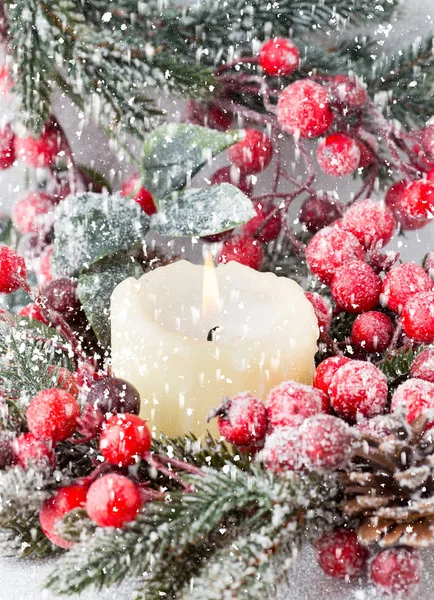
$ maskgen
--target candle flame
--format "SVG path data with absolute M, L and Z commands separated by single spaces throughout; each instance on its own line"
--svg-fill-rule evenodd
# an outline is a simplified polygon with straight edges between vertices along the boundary
M 204 268 L 203 285 L 202 308 L 202 319 L 219 314 L 219 293 L 217 276 L 212 256 L 210 251 L 206 250 L 204 253 Z

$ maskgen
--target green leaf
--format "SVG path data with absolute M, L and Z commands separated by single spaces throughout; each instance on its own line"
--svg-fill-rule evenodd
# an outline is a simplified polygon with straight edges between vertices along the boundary
M 173 191 L 182 188 L 190 178 L 194 176 L 210 159 L 240 140 L 238 132 L 232 131 L 225 133 L 195 125 L 187 124 L 169 124 L 158 127 L 145 140 L 143 159 L 143 184 L 156 198 L 161 198 Z
M 110 298 L 115 287 L 126 278 L 131 277 L 139 278 L 143 273 L 143 269 L 125 253 L 120 253 L 115 256 L 108 257 L 96 263 L 86 272 L 80 275 L 78 282 L 78 295 L 86 315 L 101 344 L 107 348 L 110 344 Z
M 110 256 L 121 250 L 128 250 L 137 246 L 143 239 L 149 228 L 149 218 L 134 200 L 117 195 L 112 195 L 89 193 L 84 193 L 79 195 L 67 197 L 58 207 L 56 211 L 55 228 L 55 236 L 53 258 L 55 271 L 58 276 L 66 276 L 75 275 L 88 268 L 94 263 L 105 257 Z
M 187 236 L 191 237 L 211 235 L 230 230 L 256 216 L 250 199 L 236 187 L 227 183 L 200 189 L 191 188 L 161 202 L 160 211 L 151 217 L 151 227 L 162 235 L 176 237 Z

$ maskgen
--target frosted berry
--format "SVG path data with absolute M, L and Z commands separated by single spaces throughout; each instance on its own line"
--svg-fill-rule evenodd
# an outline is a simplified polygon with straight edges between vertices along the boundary
M 336 221 L 339 217 L 341 213 L 339 209 L 335 203 L 322 199 L 313 196 L 305 200 L 300 210 L 299 221 L 304 224 L 309 232 L 314 233 Z
M 329 415 L 316 415 L 305 420 L 300 429 L 300 446 L 302 459 L 304 463 L 314 470 L 321 471 L 334 470 L 344 465 L 347 460 L 351 457 L 351 446 L 354 440 L 354 435 L 351 428 L 340 418 Z
M 341 356 L 333 356 L 335 357 L 330 357 L 321 362 L 316 369 L 314 377 L 314 387 L 322 391 L 326 394 L 328 393 L 329 386 L 334 375 L 340 367 L 351 361 L 349 358 Z
M 45 289 L 45 295 L 51 308 L 60 313 L 66 317 L 71 317 L 75 315 L 80 308 L 80 303 L 78 299 L 76 291 L 77 285 L 72 279 L 65 277 L 50 281 Z
M 32 233 L 37 233 L 41 231 L 47 231 L 51 226 L 53 219 L 53 214 L 55 199 L 52 195 L 41 192 L 34 191 L 27 194 L 19 200 L 14 206 L 12 210 L 12 219 L 15 227 L 21 234 Z
M 308 244 L 306 250 L 306 259 L 310 271 L 324 283 L 329 284 L 334 276 L 337 269 L 346 263 L 356 260 L 364 260 L 365 253 L 363 248 L 355 237 L 351 233 L 333 226 L 323 229 L 314 235 Z
M 86 503 L 86 510 L 89 517 L 98 525 L 102 527 L 113 527 L 120 528 L 127 522 L 134 520 L 141 507 L 141 500 L 139 488 L 125 476 L 117 474 L 108 474 L 99 478 L 93 482 L 88 491 Z
M 12 448 L 16 461 L 21 467 L 25 469 L 32 465 L 39 466 L 47 466 L 54 467 L 56 462 L 55 454 L 52 448 L 49 448 L 45 442 L 37 438 L 31 433 L 27 433 L 17 437 L 12 443 Z
M 387 437 L 393 435 L 393 431 L 396 427 L 396 415 L 386 414 L 384 415 L 378 415 L 372 418 L 364 419 L 358 422 L 355 426 L 358 432 L 363 435 L 367 435 L 384 440 Z M 397 427 L 401 426 L 400 422 Z
M 15 84 L 11 71 L 10 66 L 7 62 L 3 62 L 0 66 L 0 96 L 7 96 L 12 90 Z
M 388 207 L 373 200 L 367 199 L 358 202 L 348 208 L 343 219 L 343 227 L 354 235 L 365 248 L 381 243 L 382 246 L 386 245 L 392 237 L 396 226 L 396 222 L 392 212 Z
M 146 422 L 139 417 L 135 415 L 127 413 L 113 415 L 104 425 L 100 438 L 99 447 L 102 454 L 107 461 L 113 464 L 123 467 L 131 465 L 137 462 L 145 453 L 149 451 L 151 443 L 151 435 Z
M 140 409 L 140 396 L 138 391 L 133 385 L 122 379 L 111 377 L 106 377 L 97 382 L 92 383 L 87 397 L 87 403 L 92 405 L 104 414 L 130 413 L 138 416 Z
M 0 246 L 0 293 L 11 293 L 17 291 L 21 286 L 21 279 L 25 279 L 27 276 L 27 271 L 24 259 L 8 246 Z
M 373 151 L 371 149 L 367 144 L 356 138 L 356 142 L 359 148 L 360 152 L 360 159 L 358 167 L 361 168 L 365 168 L 372 164 L 374 157 Z
M 407 420 L 410 424 L 416 418 L 428 409 L 434 408 L 434 383 L 420 379 L 409 379 L 397 387 L 392 397 L 391 408 L 392 413 L 400 412 L 404 407 L 407 412 Z
M 225 109 L 221 108 L 214 103 L 201 103 L 191 100 L 190 100 L 187 106 L 187 120 L 191 123 L 223 131 L 227 131 L 233 122 L 233 114 Z
M 319 144 L 317 151 L 317 159 L 319 167 L 326 173 L 333 176 L 340 177 L 351 174 L 358 168 L 360 161 L 360 150 L 358 144 L 353 138 L 341 133 L 336 133 L 328 136 Z
M 3 470 L 10 466 L 12 466 L 15 461 L 15 458 L 11 443 L 11 441 L 5 436 L 0 436 L 0 470 Z
M 387 273 L 382 284 L 382 300 L 387 307 L 397 313 L 401 312 L 404 306 L 409 299 L 418 293 L 432 290 L 434 285 L 431 279 L 422 267 L 418 265 L 409 263 L 405 263 L 397 266 Z
M 384 595 L 396 599 L 403 600 L 412 596 L 417 590 L 421 576 L 422 562 L 417 551 L 403 547 L 384 549 L 374 558 L 370 565 L 370 578 L 372 582 L 380 591 Z
M 353 261 L 338 268 L 331 282 L 331 290 L 333 298 L 337 305 L 344 310 L 351 313 L 359 313 L 373 309 L 377 306 L 380 298 L 381 288 L 382 283 L 380 278 L 369 265 L 361 261 Z
M 123 183 L 121 190 L 121 195 L 125 197 L 132 197 L 140 206 L 146 214 L 151 215 L 157 212 L 157 210 L 152 195 L 141 183 L 139 174 L 135 173 Z
M 390 344 L 393 334 L 393 324 L 389 317 L 383 313 L 375 311 L 371 311 L 358 315 L 353 324 L 351 335 L 351 343 L 369 352 L 383 352 Z
M 252 177 L 240 171 L 237 167 L 232 165 L 224 167 L 216 171 L 211 178 L 210 185 L 219 185 L 223 183 L 229 183 L 237 187 L 245 194 L 249 196 L 252 194 L 253 190 Z
M 282 224 L 281 215 L 280 211 L 278 211 L 270 217 L 271 213 L 274 211 L 274 207 L 266 208 L 263 203 L 257 202 L 254 206 L 256 216 L 251 219 L 241 227 L 241 231 L 242 235 L 253 237 L 264 243 L 269 242 L 277 238 L 281 230 Z
M 287 381 L 279 385 L 271 390 L 267 397 L 266 402 L 269 423 L 271 427 L 290 427 L 299 426 L 307 418 L 325 411 L 329 404 L 327 397 L 323 392 L 310 386 L 292 381 Z
M 367 99 L 367 92 L 363 84 L 354 78 L 343 75 L 336 75 L 329 83 L 329 88 L 331 93 L 333 104 L 342 111 L 346 109 L 360 109 L 365 103 Z
M 239 446 L 250 446 L 262 441 L 265 436 L 267 429 L 267 411 L 263 402 L 246 391 L 237 395 L 231 399 L 227 399 L 222 403 L 221 407 L 212 412 L 212 416 L 218 416 L 218 426 L 220 434 L 230 443 Z
M 48 539 L 54 544 L 65 549 L 71 548 L 73 543 L 61 537 L 57 531 L 57 528 L 65 515 L 76 508 L 84 507 L 86 502 L 87 489 L 81 485 L 72 485 L 65 487 L 59 488 L 53 495 L 44 502 L 40 510 L 39 517 L 42 530 Z
M 321 568 L 326 574 L 339 579 L 350 579 L 361 575 L 366 566 L 368 555 L 368 551 L 358 543 L 356 532 L 344 529 L 339 529 L 332 532 L 324 534 L 314 542 L 313 547 L 315 556 Z
M 32 319 L 37 320 L 45 325 L 49 325 L 48 321 L 43 314 L 40 307 L 34 303 L 30 303 L 18 311 L 18 316 L 26 317 Z
M 413 217 L 424 220 L 432 217 L 434 206 L 434 184 L 426 180 L 417 180 L 409 184 L 402 193 L 401 198 L 401 209 Z
M 68 438 L 75 432 L 77 424 L 77 420 L 80 415 L 80 408 L 75 397 L 66 391 L 54 388 L 41 391 L 33 398 L 28 407 L 26 413 L 28 427 L 31 433 L 37 438 L 44 440 L 56 442 L 64 440 Z
M 269 76 L 281 76 L 286 77 L 292 74 L 298 67 L 300 55 L 297 47 L 290 39 L 284 38 L 273 38 L 263 44 L 259 56 L 259 63 L 262 68 L 264 73 Z
M 54 249 L 54 245 L 50 245 L 45 248 L 40 257 L 39 266 L 39 279 L 41 286 L 46 286 L 49 282 L 53 280 L 53 276 L 51 263 L 51 259 Z
M 411 377 L 420 379 L 434 383 L 434 348 L 426 348 L 416 356 L 411 365 L 410 371 Z
M 15 161 L 16 156 L 14 142 L 15 136 L 10 126 L 11 125 L 5 125 L 0 131 L 0 170 L 5 170 L 12 166 Z
M 251 237 L 245 237 L 237 236 L 225 241 L 218 257 L 218 262 L 225 264 L 231 261 L 234 261 L 257 270 L 259 270 L 264 259 L 264 253 L 261 243 L 257 240 Z
M 45 241 L 38 233 L 32 233 L 30 234 L 26 234 L 21 237 L 17 246 L 17 252 L 24 258 L 29 270 L 34 270 L 37 268 L 40 256 L 45 243 Z
M 331 125 L 333 119 L 333 115 L 329 105 L 330 99 L 329 94 L 325 87 L 309 79 L 305 79 L 294 82 L 283 90 L 279 97 L 277 109 L 277 115 L 280 126 L 285 132 L 303 137 L 317 137 L 325 133 Z
M 72 395 L 74 398 L 78 399 L 79 393 L 79 388 L 76 379 L 73 374 L 67 368 L 51 366 L 48 370 L 47 374 L 51 377 L 51 381 L 56 384 L 56 387 L 65 391 Z
M 61 138 L 57 129 L 53 126 L 47 125 L 44 129 L 39 138 L 30 137 L 15 137 L 15 149 L 18 158 L 22 160 L 28 165 L 32 167 L 49 167 L 54 161 L 62 148 Z
M 406 190 L 408 184 L 405 180 L 401 180 L 392 185 L 386 193 L 385 202 L 387 206 L 391 209 L 394 214 L 396 220 L 400 225 L 402 230 L 416 230 L 422 228 L 429 222 L 428 218 L 412 216 L 407 210 L 405 210 L 402 204 L 402 197 L 404 190 Z
M 257 173 L 262 171 L 271 163 L 273 149 L 271 141 L 263 132 L 253 129 L 246 129 L 244 138 L 229 148 L 228 153 L 228 157 L 232 164 L 238 168 L 246 175 Z
M 299 447 L 299 431 L 298 427 L 277 427 L 266 437 L 264 447 L 259 454 L 259 459 L 264 463 L 265 467 L 276 473 L 286 470 L 297 470 L 302 466 Z
M 306 297 L 314 308 L 315 314 L 317 318 L 320 335 L 326 334 L 329 329 L 331 325 L 332 317 L 332 309 L 330 305 L 326 299 L 319 294 L 315 293 L 305 292 Z
M 382 372 L 371 363 L 356 360 L 352 360 L 346 364 L 340 367 L 333 376 L 329 386 L 328 391 L 332 407 L 340 417 L 353 421 L 359 416 L 370 417 L 382 413 L 387 406 L 388 388 L 386 378 Z
M 430 183 L 434 183 L 434 168 L 431 168 L 426 174 L 426 180 L 430 182 Z
M 417 342 L 430 343 L 434 343 L 434 292 L 422 292 L 415 295 L 407 301 L 402 312 L 401 320 L 404 333 L 410 338 Z

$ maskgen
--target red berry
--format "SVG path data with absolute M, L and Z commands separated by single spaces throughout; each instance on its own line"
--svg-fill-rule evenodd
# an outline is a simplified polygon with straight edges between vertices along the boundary
M 218 257 L 218 262 L 225 264 L 231 261 L 234 261 L 257 270 L 259 270 L 264 259 L 264 254 L 262 246 L 259 241 L 251 237 L 242 237 L 238 236 L 225 241 Z
M 388 388 L 386 378 L 380 370 L 371 363 L 356 360 L 352 360 L 339 368 L 333 376 L 328 389 L 332 407 L 341 418 L 354 421 L 359 416 L 370 417 L 382 413 L 387 406 Z
M 365 88 L 362 83 L 355 79 L 344 75 L 337 75 L 329 82 L 329 86 L 331 93 L 333 102 L 340 110 L 349 109 L 359 109 L 364 105 L 367 99 L 367 93 Z
M 395 599 L 401 599 L 408 598 L 414 594 L 417 590 L 421 575 L 422 563 L 417 551 L 403 547 L 389 548 L 381 551 L 370 564 L 370 577 L 373 584 L 379 589 L 382 594 Z
M 5 96 L 9 94 L 12 90 L 15 84 L 11 71 L 10 66 L 7 62 L 3 62 L 0 66 L 0 96 Z
M 359 148 L 360 152 L 360 159 L 358 167 L 361 168 L 365 168 L 369 166 L 374 161 L 374 156 L 373 152 L 368 145 L 364 143 L 360 140 L 356 138 L 356 142 Z
M 61 537 L 57 532 L 57 528 L 60 522 L 66 514 L 75 509 L 85 506 L 86 500 L 87 490 L 84 486 L 78 485 L 72 485 L 65 487 L 59 488 L 53 495 L 44 502 L 40 510 L 39 517 L 42 530 L 48 539 L 54 544 L 65 549 L 71 548 L 73 543 Z
M 434 292 L 422 292 L 416 294 L 407 301 L 402 312 L 402 327 L 405 334 L 416 342 L 429 343 L 434 343 Z
M 309 300 L 313 307 L 317 318 L 320 335 L 326 334 L 330 327 L 332 319 L 332 309 L 330 305 L 326 299 L 318 294 L 314 293 L 306 292 L 305 294 L 307 299 Z
M 298 67 L 300 55 L 297 47 L 290 39 L 282 38 L 274 38 L 264 43 L 259 54 L 259 63 L 266 75 L 273 76 L 281 76 L 285 77 L 291 75 Z
M 295 82 L 284 89 L 280 95 L 277 108 L 277 116 L 281 127 L 285 132 L 303 137 L 316 137 L 325 133 L 330 126 L 333 119 L 333 115 L 329 105 L 329 95 L 326 89 L 321 85 L 309 79 L 303 79 Z
M 78 399 L 79 393 L 79 388 L 76 379 L 72 373 L 67 369 L 63 367 L 59 367 L 51 366 L 48 370 L 48 375 L 53 375 L 52 379 L 53 383 L 56 383 L 56 387 L 65 391 L 69 392 L 74 398 Z
M 378 415 L 372 418 L 364 419 L 358 422 L 355 426 L 359 433 L 383 440 L 387 437 L 393 435 L 393 430 L 396 423 L 394 420 L 396 416 L 389 414 L 384 415 Z
M 356 260 L 364 260 L 365 254 L 364 250 L 356 238 L 351 233 L 333 226 L 323 229 L 314 235 L 307 246 L 306 251 L 306 259 L 310 271 L 324 283 L 329 284 L 334 276 L 337 269 L 346 263 Z
M 268 221 L 264 226 L 269 216 L 275 209 L 274 207 L 266 208 L 261 202 L 257 202 L 254 206 L 256 216 L 246 223 L 241 228 L 241 233 L 246 236 L 253 237 L 264 243 L 269 242 L 277 238 L 281 230 L 282 224 L 280 211 L 277 211 Z
M 15 227 L 21 233 L 37 233 L 41 231 L 45 231 L 49 229 L 53 220 L 53 213 L 55 201 L 54 197 L 43 192 L 35 192 L 29 193 L 20 199 L 15 205 L 12 210 L 12 219 Z
M 138 415 L 140 411 L 140 395 L 136 388 L 131 384 L 123 379 L 112 377 L 105 377 L 97 382 L 93 381 L 94 374 L 92 373 L 90 382 L 90 389 L 87 398 L 87 403 L 93 405 L 95 409 L 99 410 L 105 415 L 109 414 L 128 413 Z
M 380 278 L 369 265 L 361 261 L 353 261 L 353 262 L 345 264 L 336 271 L 331 283 L 331 290 L 333 298 L 338 306 L 347 312 L 356 313 L 364 312 L 375 308 L 378 304 L 380 297 L 382 283 Z
M 252 178 L 244 173 L 234 166 L 226 166 L 216 171 L 210 181 L 210 185 L 218 185 L 224 183 L 229 183 L 237 187 L 245 194 L 249 196 L 252 194 L 253 190 Z
M 123 183 L 121 190 L 121 195 L 125 197 L 132 197 L 140 206 L 146 214 L 151 215 L 157 212 L 157 210 L 152 195 L 141 183 L 139 173 L 135 173 Z
M 393 335 L 393 323 L 387 315 L 376 311 L 370 311 L 365 313 L 358 315 L 353 324 L 351 336 L 351 342 L 355 345 L 369 352 L 383 352 L 389 345 Z
M 48 283 L 45 290 L 45 295 L 49 305 L 53 309 L 66 317 L 74 317 L 80 308 L 80 303 L 76 293 L 77 287 L 76 282 L 69 278 L 65 277 L 63 278 L 55 279 Z
M 257 173 L 262 171 L 271 163 L 273 149 L 271 141 L 263 132 L 253 129 L 246 129 L 244 139 L 231 146 L 228 151 L 228 157 L 232 164 L 239 168 L 241 172 L 247 175 Z
M 418 217 L 414 217 L 405 210 L 402 204 L 402 197 L 404 190 L 406 190 L 408 184 L 405 180 L 401 180 L 392 185 L 386 194 L 385 201 L 386 205 L 391 209 L 394 214 L 395 218 L 400 225 L 402 230 L 416 230 L 422 228 L 429 222 L 429 218 Z
M 218 415 L 218 425 L 220 434 L 230 443 L 239 446 L 250 446 L 258 443 L 264 438 L 267 430 L 267 411 L 263 402 L 247 392 L 237 394 L 234 398 L 225 400 L 220 408 L 215 411 Z
M 416 418 L 428 409 L 434 408 L 434 383 L 420 379 L 409 379 L 398 386 L 393 395 L 391 405 L 391 413 L 401 412 L 404 407 L 407 412 L 407 420 L 410 424 Z
M 39 393 L 33 398 L 28 407 L 26 414 L 28 427 L 31 433 L 36 437 L 45 440 L 50 440 L 56 442 L 64 440 L 68 438 L 75 432 L 77 424 L 77 420 L 80 415 L 80 408 L 76 398 L 64 390 L 54 388 L 45 390 Z
M 30 303 L 18 311 L 18 315 L 21 316 L 37 320 L 46 325 L 50 325 L 46 319 L 42 313 L 41 309 L 38 305 L 34 303 Z
M 222 109 L 213 103 L 208 104 L 204 103 L 200 103 L 190 100 L 187 107 L 187 120 L 192 123 L 203 126 L 222 131 L 227 131 L 231 125 L 233 120 L 233 115 L 225 109 Z
M 268 415 L 268 419 L 271 427 L 290 427 L 299 426 L 307 418 L 320 413 L 325 412 L 325 407 L 329 406 L 328 400 L 325 394 L 319 390 L 307 385 L 291 381 L 287 381 L 282 383 L 270 391 L 266 400 L 266 404 Z
M 129 413 L 113 415 L 104 425 L 100 438 L 99 447 L 102 454 L 107 461 L 113 464 L 123 467 L 131 465 L 137 462 L 145 453 L 149 451 L 151 443 L 151 435 L 147 426 L 146 422 L 139 417 Z
M 420 379 L 434 383 L 434 348 L 426 348 L 415 357 L 412 364 L 410 369 L 411 377 Z
M 308 231 L 314 233 L 334 222 L 341 214 L 336 204 L 326 200 L 314 196 L 305 200 L 300 210 L 300 214 L 299 219 L 301 223 L 305 224 Z
M 54 245 L 50 245 L 45 248 L 40 257 L 39 266 L 39 280 L 42 287 L 46 286 L 49 282 L 53 280 L 53 277 L 51 263 L 51 259 L 54 249 Z
M 117 474 L 107 474 L 94 481 L 90 487 L 87 495 L 86 508 L 89 517 L 98 525 L 102 527 L 113 527 L 120 528 L 127 522 L 134 520 L 141 507 L 141 500 L 139 488 L 125 476 Z
M 317 151 L 317 159 L 319 167 L 326 173 L 333 176 L 340 177 L 353 173 L 359 166 L 361 156 L 359 147 L 357 143 L 353 138 L 341 133 L 336 133 L 328 136 L 319 144 Z
M 430 161 L 434 161 L 434 125 L 428 125 L 423 131 L 421 143 L 424 154 L 425 152 L 426 158 Z
M 305 420 L 301 427 L 299 436 L 300 442 L 301 455 L 304 463 L 312 469 L 320 471 L 334 470 L 341 467 L 350 458 L 351 450 L 351 446 L 354 440 L 354 435 L 351 428 L 340 418 L 329 415 L 316 415 Z
M 426 178 L 430 183 L 434 183 L 434 168 L 431 168 L 426 174 Z
M 409 184 L 402 193 L 401 202 L 402 210 L 409 214 L 411 216 L 422 220 L 426 220 L 426 218 L 432 218 L 432 215 L 434 207 L 434 184 L 426 180 L 417 180 Z
M 404 306 L 408 300 L 418 293 L 432 290 L 434 285 L 430 278 L 423 268 L 418 265 L 409 263 L 405 263 L 397 266 L 387 273 L 384 279 L 382 287 L 382 300 L 387 307 L 397 313 L 401 312 Z
M 298 470 L 301 466 L 301 462 L 299 448 L 299 432 L 298 427 L 277 427 L 266 437 L 263 450 L 260 452 L 259 457 L 266 467 L 276 473 L 286 470 Z
M 338 529 L 333 532 L 324 534 L 314 542 L 313 547 L 316 558 L 320 566 L 327 575 L 342 579 L 353 578 L 359 576 L 365 568 L 368 556 L 368 551 L 358 543 L 356 532 L 344 529 Z
M 46 465 L 54 467 L 56 462 L 55 452 L 45 444 L 42 440 L 38 439 L 31 433 L 27 433 L 19 436 L 12 442 L 12 449 L 19 465 L 25 469 L 32 465 Z
M 0 246 L 0 293 L 11 293 L 17 291 L 21 286 L 21 279 L 25 279 L 27 276 L 27 271 L 24 259 L 8 246 Z
M 62 148 L 61 139 L 57 129 L 53 126 L 47 125 L 44 129 L 39 138 L 30 137 L 21 138 L 17 136 L 15 139 L 15 149 L 18 157 L 31 167 L 48 167 L 52 164 Z
M 0 131 L 0 170 L 7 169 L 12 166 L 15 161 L 16 156 L 14 142 L 15 136 L 10 126 L 11 125 L 6 124 Z
M 395 219 L 392 212 L 388 207 L 373 200 L 367 199 L 358 202 L 351 206 L 346 212 L 343 219 L 343 225 L 344 229 L 351 232 L 366 249 L 379 243 L 383 246 L 389 242 L 393 235 L 396 225 Z
M 319 364 L 316 369 L 313 386 L 328 395 L 329 386 L 334 375 L 340 367 L 351 361 L 349 358 L 341 356 L 335 356 L 326 359 Z

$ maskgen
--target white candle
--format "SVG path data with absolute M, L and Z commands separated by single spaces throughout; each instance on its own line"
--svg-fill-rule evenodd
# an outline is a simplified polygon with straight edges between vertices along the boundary
M 312 383 L 318 328 L 313 308 L 296 282 L 267 273 L 260 273 L 235 262 L 218 266 L 215 272 L 220 297 L 210 309 L 203 306 L 203 280 L 207 267 L 179 261 L 145 274 L 138 280 L 129 278 L 117 286 L 111 297 L 112 368 L 115 375 L 132 383 L 141 394 L 141 416 L 149 420 L 155 431 L 174 436 L 192 431 L 198 435 L 204 434 L 208 428 L 206 419 L 212 409 L 220 404 L 224 397 L 248 390 L 263 400 L 271 388 L 288 379 L 308 384 Z M 213 341 L 207 341 L 208 334 L 213 327 L 218 327 L 213 336 Z

